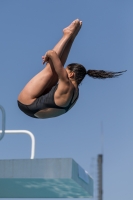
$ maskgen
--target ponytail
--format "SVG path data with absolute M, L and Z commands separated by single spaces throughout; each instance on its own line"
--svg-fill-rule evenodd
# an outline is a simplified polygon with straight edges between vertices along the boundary
M 127 71 L 128 70 L 118 72 L 114 72 L 101 70 L 87 70 L 86 73 L 87 74 L 91 77 L 94 78 L 103 79 L 110 78 L 114 78 L 119 76 L 123 74 L 122 73 Z
M 114 72 L 101 70 L 88 70 L 86 71 L 85 67 L 83 65 L 76 63 L 72 63 L 68 65 L 67 68 L 75 73 L 75 81 L 77 82 L 78 86 L 82 81 L 86 75 L 86 74 L 91 77 L 94 78 L 103 79 L 110 78 L 114 78 L 119 76 L 123 74 L 122 73 L 127 71 L 128 70 L 118 72 Z

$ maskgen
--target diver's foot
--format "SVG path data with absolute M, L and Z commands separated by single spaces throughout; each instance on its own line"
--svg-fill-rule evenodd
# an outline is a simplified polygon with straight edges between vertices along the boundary
M 73 41 L 74 40 L 82 26 L 82 21 L 79 21 L 79 24 L 76 29 L 72 36 Z
M 68 35 L 73 36 L 73 35 L 78 27 L 79 27 L 80 23 L 79 19 L 74 20 L 68 27 L 67 27 L 63 29 L 63 31 L 64 35 Z

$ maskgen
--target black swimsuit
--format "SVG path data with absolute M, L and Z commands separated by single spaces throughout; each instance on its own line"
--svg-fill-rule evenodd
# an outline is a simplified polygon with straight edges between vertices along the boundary
M 77 97 L 74 101 L 73 103 L 72 103 L 74 95 L 74 90 L 73 93 L 72 98 L 68 106 L 64 107 L 57 106 L 54 101 L 54 94 L 58 86 L 58 84 L 53 87 L 52 88 L 47 94 L 43 95 L 36 99 L 33 103 L 29 105 L 25 105 L 18 101 L 18 106 L 20 109 L 22 111 L 29 116 L 34 117 L 32 118 L 37 118 L 34 114 L 41 110 L 48 108 L 54 108 L 63 109 L 67 112 L 71 106 L 75 103 L 78 98 L 78 95 Z

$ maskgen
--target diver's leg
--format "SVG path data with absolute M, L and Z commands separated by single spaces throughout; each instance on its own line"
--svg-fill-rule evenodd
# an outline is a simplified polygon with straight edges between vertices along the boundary
M 21 92 L 18 97 L 18 100 L 22 103 L 27 105 L 32 103 L 35 99 L 45 92 L 48 88 L 52 87 L 53 85 L 57 83 L 58 79 L 58 77 L 56 73 L 51 66 L 52 64 L 51 60 L 49 63 L 47 63 L 45 68 L 30 80 Z M 61 59 L 62 52 L 64 51 L 64 50 L 67 44 L 72 37 L 72 33 L 76 30 L 79 24 L 79 20 L 74 20 L 76 21 L 72 22 L 70 26 L 66 29 L 62 38 L 54 48 L 54 49 Z
M 81 28 L 82 24 L 82 20 L 81 22 L 80 20 L 79 25 L 73 34 L 71 38 L 67 44 L 64 50 L 64 52 L 63 50 L 60 58 L 63 65 L 63 67 L 65 63 L 69 54 L 71 48 L 75 38 L 76 37 L 78 33 Z M 56 47 L 57 46 L 53 47 L 56 48 Z M 65 32 L 65 29 L 64 30 Z
M 72 35 L 65 47 L 61 44 L 63 44 L 63 38 L 59 41 L 53 49 L 59 56 L 63 66 L 64 66 L 65 63 L 69 54 L 70 50 L 75 38 L 76 37 L 78 33 L 81 28 L 82 24 L 82 21 L 78 21 L 77 20 L 78 24 L 75 30 L 76 31 L 73 31 Z M 52 76 L 50 83 L 49 82 L 48 92 L 56 83 L 57 85 L 58 79 L 58 77 L 55 71 L 54 70 L 54 66 L 53 69 L 53 78 Z M 64 35 L 67 35 L 69 32 L 69 26 L 64 29 L 63 30 Z M 51 64 L 52 66 L 52 63 Z

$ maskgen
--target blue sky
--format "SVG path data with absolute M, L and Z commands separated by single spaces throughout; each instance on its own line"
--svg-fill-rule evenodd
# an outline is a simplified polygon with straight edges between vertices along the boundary
M 94 176 L 95 184 L 95 195 L 93 199 L 97 200 L 97 163 L 96 165 L 97 156 L 101 151 L 101 123 L 103 124 L 104 142 L 103 185 L 104 193 L 103 195 L 104 199 L 113 200 L 124 199 L 133 200 L 132 182 L 133 176 L 133 77 L 133 8 L 133 1 L 129 0 L 99 0 L 66 0 L 0 0 L 0 81 L 0 104 L 6 109 L 6 129 L 10 130 L 19 129 L 25 129 L 34 133 L 36 140 L 36 149 L 35 158 L 54 158 L 71 157 L 92 175 Z M 80 97 L 77 103 L 68 113 L 57 118 L 41 120 L 31 118 L 23 114 L 19 109 L 17 105 L 17 96 L 26 83 L 37 73 L 43 68 L 41 57 L 48 50 L 53 48 L 62 35 L 62 29 L 70 24 L 76 18 L 83 20 L 83 25 L 73 45 L 66 64 L 74 62 L 78 62 L 84 65 L 88 69 L 99 69 L 116 71 L 127 70 L 125 74 L 118 78 L 105 80 L 97 80 L 86 77 L 80 87 Z M 30 158 L 30 139 L 25 135 L 11 135 L 7 134 L 0 142 L 0 159 L 5 159 Z

